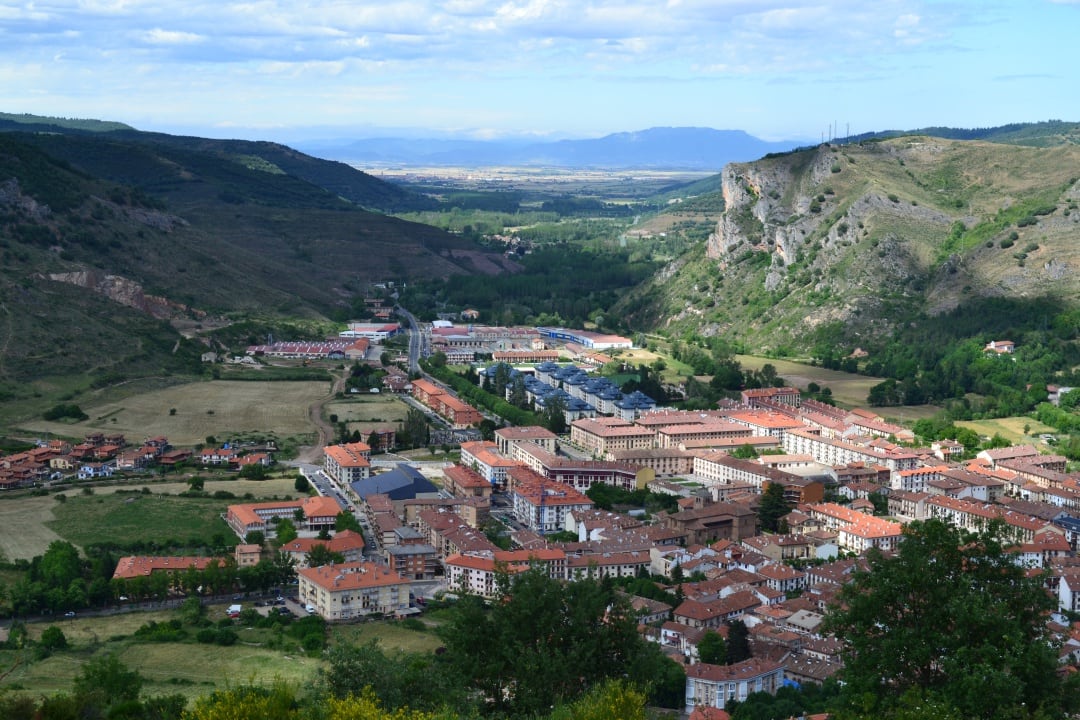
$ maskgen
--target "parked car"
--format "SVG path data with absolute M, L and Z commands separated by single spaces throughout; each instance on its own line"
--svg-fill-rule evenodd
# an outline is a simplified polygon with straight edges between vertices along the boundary
M 66 611 L 64 615 L 65 618 L 75 618 L 77 614 L 73 611 Z

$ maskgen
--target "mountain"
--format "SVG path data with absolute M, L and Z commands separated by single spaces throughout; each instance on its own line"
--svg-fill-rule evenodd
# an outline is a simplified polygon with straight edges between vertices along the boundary
M 247 319 L 348 317 L 370 282 L 514 271 L 514 264 L 457 235 L 366 210 L 343 198 L 343 182 L 358 193 L 366 187 L 374 198 L 408 198 L 399 189 L 340 164 L 327 163 L 275 144 L 213 141 L 142 134 L 127 130 L 89 132 L 54 128 L 48 132 L 1 132 L 0 146 L 0 400 L 42 391 L 51 378 L 80 373 L 90 382 L 108 384 L 111 378 L 196 371 L 199 345 L 185 341 L 170 324 L 211 325 Z
M 791 150 L 798 142 L 765 142 L 742 131 L 687 127 L 677 128 L 658 127 L 636 132 L 617 133 L 594 139 L 561 140 L 552 142 L 490 141 L 430 139 L 376 138 L 356 141 L 334 147 L 323 144 L 310 147 L 299 145 L 320 156 L 358 164 L 398 164 L 432 166 L 486 166 L 494 165 L 590 168 L 610 168 L 719 169 L 729 162 L 753 160 L 769 153 Z
M 1080 306 L 1080 183 L 1080 147 L 1061 143 L 1048 148 L 917 136 L 843 144 L 830 144 L 767 157 L 751 163 L 730 163 L 721 174 L 724 213 L 708 242 L 626 296 L 618 310 L 637 324 L 721 336 L 760 352 L 808 354 L 818 342 L 832 343 L 841 354 L 887 342 L 898 331 L 924 319 L 967 313 L 985 328 L 991 320 L 1026 322 L 1024 303 L 1039 307 L 1044 326 L 1055 318 L 1045 307 L 1066 310 Z M 1010 301 L 1014 316 L 1001 318 L 971 310 Z

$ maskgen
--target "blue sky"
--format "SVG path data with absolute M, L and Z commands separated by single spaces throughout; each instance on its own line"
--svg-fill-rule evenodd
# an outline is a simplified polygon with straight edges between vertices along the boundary
M 369 0 L 365 2 L 261 0 L 237 3 L 214 0 L 0 0 L 0 111 L 121 120 L 144 130 L 262 138 L 366 137 L 420 130 L 484 137 L 525 134 L 559 137 L 589 137 L 656 126 L 699 126 L 744 130 L 764 139 L 818 139 L 835 122 L 840 134 L 939 125 L 977 127 L 1047 119 L 1080 120 L 1080 93 L 1076 93 L 1080 0 L 805 0 Z

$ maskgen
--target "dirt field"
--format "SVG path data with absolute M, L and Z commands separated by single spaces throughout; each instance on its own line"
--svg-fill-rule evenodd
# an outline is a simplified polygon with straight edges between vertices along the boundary
M 280 438 L 313 433 L 314 429 L 308 415 L 310 405 L 329 392 L 328 384 L 320 382 L 286 382 L 210 381 L 165 388 L 159 391 L 137 395 L 103 405 L 82 408 L 91 419 L 77 423 L 30 421 L 21 424 L 26 431 L 79 438 L 90 432 L 121 433 L 135 440 L 154 435 L 166 435 L 174 445 L 192 445 L 204 442 L 206 436 L 214 436 L 220 440 L 242 433 L 273 434 Z

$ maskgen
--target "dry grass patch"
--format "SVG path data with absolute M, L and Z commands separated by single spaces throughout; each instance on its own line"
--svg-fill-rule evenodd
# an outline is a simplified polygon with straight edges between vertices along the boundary
M 122 433 L 135 442 L 147 436 L 166 435 L 174 445 L 193 445 L 202 443 L 208 435 L 224 439 L 236 434 L 247 433 L 288 437 L 312 433 L 315 429 L 310 420 L 309 406 L 329 393 L 329 385 L 324 382 L 288 382 L 208 381 L 163 388 L 95 406 L 82 408 L 91 418 L 78 424 L 31 420 L 21 424 L 28 432 L 79 437 L 91 432 Z
M 7 560 L 28 559 L 44 554 L 51 542 L 63 539 L 47 525 L 55 520 L 53 511 L 58 502 L 52 497 L 21 497 L 19 498 L 3 498 L 0 502 L 0 528 L 4 528 L 0 535 L 0 551 Z
M 1058 430 L 1025 416 L 1010 417 L 972 421 L 957 421 L 955 425 L 970 429 L 981 436 L 992 437 L 997 434 L 1014 444 L 1031 444 L 1040 445 L 1040 440 L 1036 437 L 1032 437 L 1024 433 L 1024 427 L 1027 426 L 1031 434 L 1036 436 L 1042 433 L 1056 434 Z

